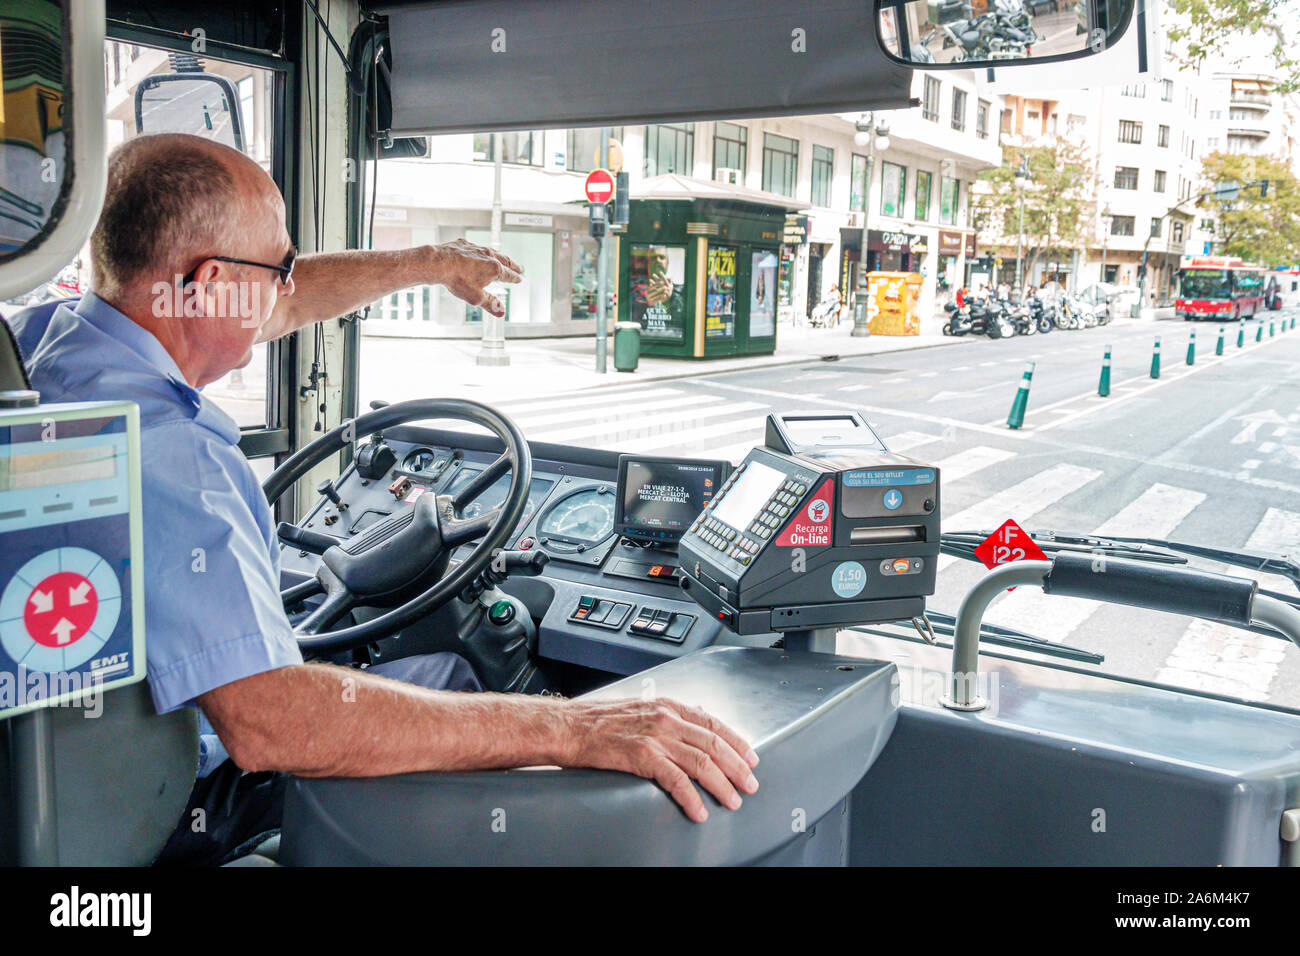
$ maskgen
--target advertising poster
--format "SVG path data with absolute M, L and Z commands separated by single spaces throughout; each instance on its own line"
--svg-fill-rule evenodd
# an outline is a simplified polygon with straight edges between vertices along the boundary
M 919 335 L 920 329 L 919 301 L 924 278 L 919 273 L 903 272 L 875 272 L 868 275 L 868 287 L 867 314 L 869 331 L 874 335 Z
M 754 251 L 751 257 L 751 280 L 749 322 L 749 333 L 751 337 L 772 336 L 775 332 L 776 310 L 775 294 L 776 290 L 777 255 L 770 251 Z
M 708 249 L 706 299 L 706 317 L 705 338 L 734 338 L 736 267 L 736 249 L 727 247 L 712 247 Z
M 681 342 L 684 337 L 685 301 L 685 248 L 665 245 L 633 245 L 630 252 L 630 318 L 642 326 L 642 335 L 647 339 Z

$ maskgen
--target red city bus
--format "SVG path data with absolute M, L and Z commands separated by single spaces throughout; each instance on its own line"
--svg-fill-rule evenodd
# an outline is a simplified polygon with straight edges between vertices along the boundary
M 1183 258 L 1178 274 L 1178 297 L 1175 304 L 1176 314 L 1185 319 L 1204 317 L 1231 319 L 1254 315 L 1265 308 L 1264 280 L 1266 272 L 1262 266 L 1254 265 L 1237 258 L 1202 256 Z

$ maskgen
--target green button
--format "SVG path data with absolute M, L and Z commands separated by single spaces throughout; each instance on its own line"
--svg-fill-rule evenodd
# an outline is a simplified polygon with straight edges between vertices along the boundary
M 514 619 L 515 611 L 513 604 L 506 600 L 498 600 L 491 605 L 488 612 L 488 616 L 492 623 L 499 625 L 503 625 L 508 623 Z

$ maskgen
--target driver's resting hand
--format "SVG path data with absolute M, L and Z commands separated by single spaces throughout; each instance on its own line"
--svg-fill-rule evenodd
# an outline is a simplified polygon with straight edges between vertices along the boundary
M 696 780 L 726 808 L 736 810 L 743 803 L 738 790 L 752 795 L 759 787 L 752 770 L 760 761 L 756 753 L 740 735 L 704 710 L 669 699 L 650 700 L 629 699 L 603 702 L 570 701 L 574 748 L 567 765 L 619 770 L 657 781 L 696 823 L 709 818 L 703 801 L 691 781 Z

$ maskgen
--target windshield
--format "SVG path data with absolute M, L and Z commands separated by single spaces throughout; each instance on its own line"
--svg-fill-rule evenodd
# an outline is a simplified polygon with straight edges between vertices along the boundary
M 1229 276 L 1227 270 L 1204 269 L 1188 269 L 1181 272 L 1180 292 L 1181 298 L 1194 299 L 1205 299 L 1228 298 L 1230 294 Z

